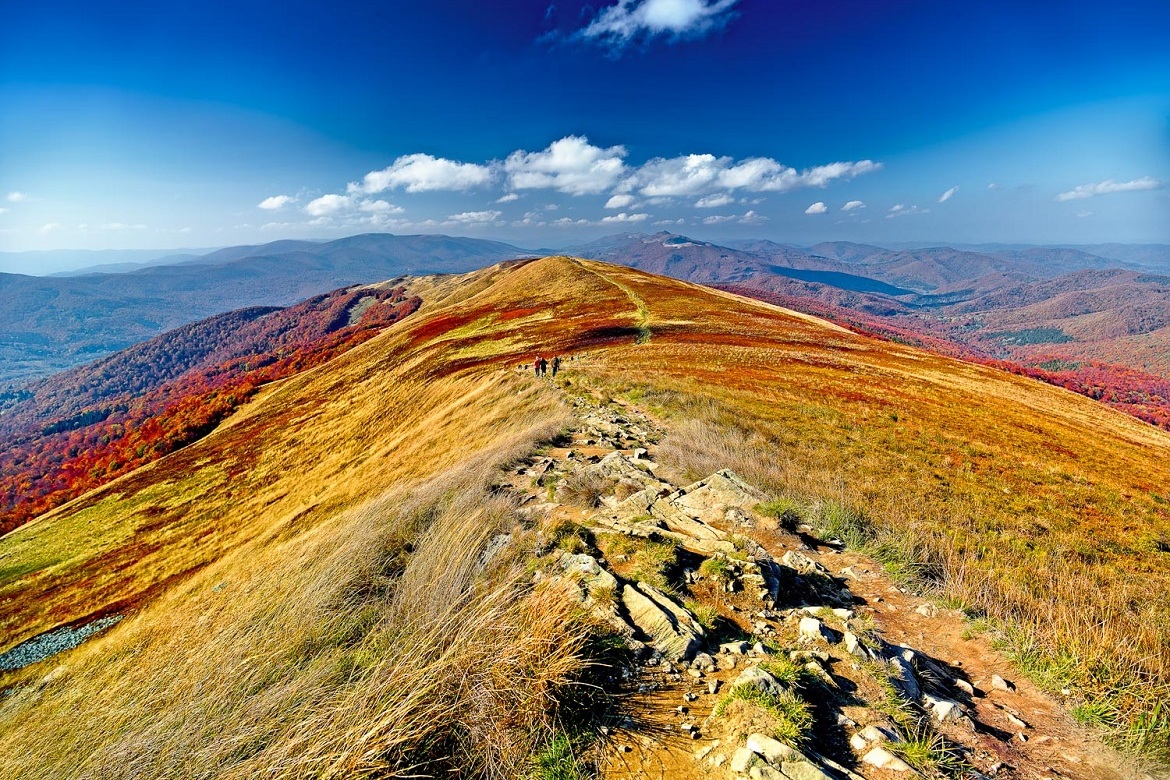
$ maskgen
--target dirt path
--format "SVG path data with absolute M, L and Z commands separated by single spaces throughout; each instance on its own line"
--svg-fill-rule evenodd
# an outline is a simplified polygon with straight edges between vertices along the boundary
M 941 608 L 896 586 L 876 561 L 860 553 L 838 549 L 806 535 L 792 534 L 764 521 L 753 528 L 725 527 L 721 530 L 752 538 L 777 562 L 790 552 L 800 553 L 826 569 L 829 577 L 847 589 L 855 619 L 865 621 L 888 645 L 905 646 L 947 673 L 946 688 L 967 716 L 957 721 L 936 724 L 937 732 L 964 749 L 969 776 L 1037 780 L 1117 780 L 1147 776 L 1073 721 L 1061 704 L 1017 673 L 984 636 L 973 633 L 962 613 Z M 686 662 L 654 658 L 640 669 L 622 709 L 626 718 L 611 729 L 598 762 L 602 776 L 614 780 L 645 778 L 672 780 L 697 777 L 732 778 L 743 775 L 728 769 L 735 745 L 713 710 L 742 670 L 761 661 L 764 655 L 719 653 L 707 642 L 717 666 L 700 671 Z M 518 474 L 512 485 L 552 520 L 589 525 L 595 510 L 554 502 L 557 478 L 617 452 L 654 467 L 655 444 L 645 432 L 657 426 L 633 407 L 612 402 L 608 407 L 578 399 L 581 424 L 568 445 L 550 450 L 535 470 Z M 877 769 L 860 761 L 848 738 L 866 725 L 882 723 L 865 698 L 873 693 L 859 665 L 837 647 L 819 648 L 833 655 L 824 665 L 834 687 L 855 692 L 854 704 L 818 707 L 817 714 L 838 721 L 821 726 L 806 752 L 828 767 L 828 776 L 873 780 L 918 775 Z M 689 586 L 687 596 L 712 608 L 743 636 L 770 635 L 789 638 L 803 613 L 799 604 L 765 611 L 744 593 L 727 592 L 700 581 Z

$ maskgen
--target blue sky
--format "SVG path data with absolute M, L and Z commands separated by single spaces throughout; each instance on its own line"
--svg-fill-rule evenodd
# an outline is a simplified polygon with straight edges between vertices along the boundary
M 0 32 L 0 250 L 212 246 L 371 231 L 451 233 L 501 238 L 529 247 L 570 245 L 612 232 L 670 230 L 714 240 L 752 236 L 800 243 L 835 238 L 860 241 L 1025 242 L 1170 241 L 1170 7 L 1162 0 L 955 3 L 857 0 L 604 0 L 600 2 L 261 2 L 256 0 L 93 3 L 48 0 L 8 5 Z

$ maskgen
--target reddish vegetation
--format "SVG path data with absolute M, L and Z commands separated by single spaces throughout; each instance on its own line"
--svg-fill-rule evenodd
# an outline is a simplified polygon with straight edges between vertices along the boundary
M 819 316 L 862 334 L 920 347 L 942 354 L 1040 380 L 1095 399 L 1144 421 L 1170 430 L 1170 380 L 1124 366 L 1094 361 L 1079 361 L 1056 355 L 1037 356 L 1029 363 L 1000 359 L 948 338 L 943 324 L 925 317 L 913 326 L 888 324 L 880 319 L 806 298 L 796 298 L 749 287 L 724 286 L 728 291 Z
M 317 366 L 363 342 L 418 308 L 422 301 L 399 288 L 340 290 L 315 297 L 287 309 L 249 309 L 187 326 L 95 363 L 45 380 L 32 388 L 32 395 L 6 414 L 0 437 L 0 533 L 7 533 L 35 516 L 206 435 L 265 384 Z

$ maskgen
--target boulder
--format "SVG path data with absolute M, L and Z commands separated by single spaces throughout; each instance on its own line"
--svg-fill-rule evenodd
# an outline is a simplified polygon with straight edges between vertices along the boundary
M 961 705 L 955 701 L 931 695 L 925 693 L 923 701 L 925 709 L 929 710 L 936 721 L 940 723 L 957 722 L 965 713 Z
M 790 550 L 781 559 L 784 565 L 804 575 L 815 574 L 824 576 L 828 576 L 828 570 L 819 563 L 802 553 L 796 551 Z
M 909 772 L 913 769 L 901 759 L 880 745 L 868 751 L 862 758 L 861 761 L 877 768 L 895 772 Z
M 736 509 L 746 513 L 764 499 L 763 495 L 747 484 L 732 471 L 725 469 L 719 471 L 707 478 L 683 488 L 671 496 L 673 502 L 683 509 L 708 520 L 724 520 L 729 509 Z
M 627 583 L 621 590 L 621 600 L 635 626 L 651 639 L 651 644 L 666 657 L 673 661 L 688 660 L 701 648 L 703 629 L 684 608 L 656 589 L 644 583 L 639 583 L 636 587 Z
M 741 672 L 732 685 L 732 688 L 747 687 L 753 687 L 765 693 L 778 694 L 782 693 L 785 689 L 784 685 L 769 673 L 757 666 L 751 666 Z
M 1016 686 L 1011 682 L 998 675 L 993 674 L 991 680 L 992 688 L 996 690 L 1007 692 L 1014 691 Z
M 895 733 L 885 728 L 871 724 L 856 733 L 850 738 L 850 744 L 856 751 L 861 752 L 875 745 L 879 745 L 884 742 L 896 742 L 900 741 Z
M 892 680 L 896 686 L 900 689 L 908 700 L 917 701 L 921 695 L 921 690 L 914 672 L 912 666 L 901 657 L 896 656 L 889 660 L 891 668 L 894 673 Z
M 787 745 L 775 739 L 759 733 L 753 733 L 748 738 L 746 744 L 748 749 L 761 756 L 769 763 L 778 766 L 785 761 L 805 760 L 803 754 Z
M 759 759 L 754 752 L 746 747 L 737 748 L 730 761 L 730 769 L 734 772 L 745 773 L 755 764 L 759 762 Z
M 799 626 L 800 636 L 802 641 L 823 641 L 830 644 L 835 644 L 840 641 L 840 635 L 835 631 L 829 628 L 816 618 L 807 616 L 800 619 Z

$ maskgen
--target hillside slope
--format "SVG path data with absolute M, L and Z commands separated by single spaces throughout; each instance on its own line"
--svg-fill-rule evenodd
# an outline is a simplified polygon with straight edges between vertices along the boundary
M 769 498 L 884 556 L 893 572 L 1004 626 L 1015 659 L 1041 682 L 1107 714 L 1099 720 L 1151 750 L 1165 746 L 1166 720 L 1153 706 L 1170 681 L 1167 588 L 1170 583 L 1170 435 L 1076 395 L 1033 381 L 874 339 L 768 304 L 604 263 L 553 257 L 422 284 L 423 307 L 372 340 L 312 370 L 272 385 L 209 437 L 89 493 L 0 539 L 0 651 L 54 628 L 117 613 L 129 618 L 69 655 L 4 675 L 0 683 L 11 692 L 0 705 L 0 774 L 25 777 L 270 777 L 408 773 L 420 744 L 462 761 L 469 776 L 515 776 L 496 748 L 534 749 L 549 726 L 535 715 L 552 701 L 553 682 L 571 679 L 581 638 L 563 597 L 531 585 L 530 551 L 548 545 L 508 507 L 495 466 L 510 463 L 573 422 L 567 398 L 622 399 L 663 426 L 662 462 L 685 475 L 731 467 Z M 526 367 L 535 354 L 572 356 L 556 383 L 535 382 Z M 432 698 L 435 706 L 462 718 L 452 732 L 434 733 Z M 533 698 L 512 699 L 503 679 L 520 680 Z M 500 569 L 487 566 L 496 539 L 508 550 Z M 456 668 L 442 665 L 475 649 L 473 664 Z

